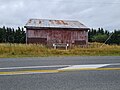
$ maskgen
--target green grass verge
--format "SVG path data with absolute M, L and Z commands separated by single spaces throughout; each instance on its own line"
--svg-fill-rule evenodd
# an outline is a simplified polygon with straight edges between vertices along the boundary
M 104 46 L 100 48 L 101 44 L 97 43 L 94 43 L 89 46 L 90 47 L 85 48 L 75 47 L 71 49 L 65 50 L 58 50 L 60 49 L 55 50 L 52 48 L 48 48 L 44 46 L 40 45 L 28 44 L 30 45 L 22 44 L 0 44 L 0 58 L 13 57 L 41 57 L 56 56 L 120 56 L 120 46 L 114 45 L 104 45 Z

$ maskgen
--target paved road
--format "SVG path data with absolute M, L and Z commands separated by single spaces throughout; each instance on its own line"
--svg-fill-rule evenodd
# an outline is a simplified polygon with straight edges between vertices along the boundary
M 99 64 L 114 63 L 120 63 L 120 58 L 119 56 L 115 57 L 111 56 L 112 57 L 107 56 L 101 57 L 100 56 L 96 57 L 89 56 L 87 57 L 55 57 L 43 58 L 45 57 L 41 58 L 16 58 L 18 59 L 14 58 L 8 58 L 10 59 L 6 58 L 0 59 L 0 67 L 8 67 L 15 66 L 13 67 L 18 66 L 40 66 L 55 65 L 74 65 L 89 64 Z
M 110 57 L 106 56 L 104 57 L 59 57 L 39 58 L 16 58 L 18 59 L 13 58 L 7 59 L 8 58 L 0 59 L 0 90 L 120 90 L 120 57 Z M 25 71 L 35 72 L 37 73 L 16 74 L 17 71 Z M 74 70 L 71 69 L 70 71 L 63 71 L 67 68 L 71 68 L 71 66 Z M 6 75 L 3 75 L 3 71 L 5 74 Z M 64 70 L 62 71 L 58 72 L 60 71 L 58 70 Z M 9 73 L 6 74 L 6 71 L 7 72 Z M 77 68 L 76 70 L 74 69 Z M 54 71 L 49 71 L 52 70 Z M 11 73 L 12 71 L 12 75 Z

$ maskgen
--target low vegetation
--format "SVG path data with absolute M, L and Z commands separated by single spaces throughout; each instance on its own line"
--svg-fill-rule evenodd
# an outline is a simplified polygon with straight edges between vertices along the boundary
M 52 48 L 48 48 L 44 46 L 36 44 L 28 44 L 30 45 L 24 44 L 11 44 L 7 43 L 9 44 L 0 44 L 0 56 L 1 58 L 8 57 L 39 57 L 54 56 L 120 56 L 120 46 L 116 45 L 103 45 L 100 43 L 93 43 L 89 44 L 89 46 L 85 48 L 77 47 L 69 48 L 68 50 L 60 49 L 56 49 L 56 50 Z

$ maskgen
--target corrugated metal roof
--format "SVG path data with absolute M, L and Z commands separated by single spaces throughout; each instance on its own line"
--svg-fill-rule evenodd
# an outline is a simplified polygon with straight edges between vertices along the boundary
M 41 19 L 30 19 L 25 26 L 26 27 L 42 27 L 55 28 L 88 28 L 86 26 L 78 21 L 74 21 L 64 20 L 55 20 Z

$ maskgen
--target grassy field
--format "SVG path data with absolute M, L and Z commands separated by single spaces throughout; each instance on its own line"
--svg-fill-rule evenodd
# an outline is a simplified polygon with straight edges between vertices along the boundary
M 55 56 L 120 56 L 120 46 L 114 45 L 104 45 L 103 47 L 99 47 L 103 44 L 97 43 L 93 43 L 91 44 L 86 48 L 75 47 L 71 49 L 65 50 L 56 49 L 56 50 L 52 48 L 48 48 L 44 46 L 40 45 L 36 45 L 30 44 L 29 45 L 23 44 L 0 44 L 0 58 L 11 57 L 40 57 Z

